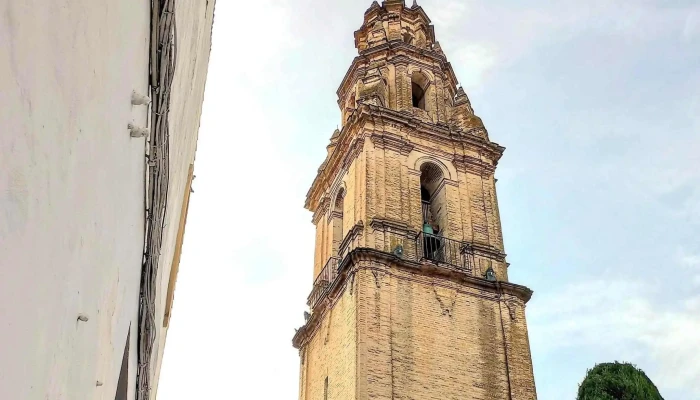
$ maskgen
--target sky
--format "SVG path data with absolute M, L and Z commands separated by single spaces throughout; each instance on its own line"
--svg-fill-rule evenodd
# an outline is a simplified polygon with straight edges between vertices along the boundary
M 695 0 L 560 0 L 555 2 L 540 0 L 419 0 L 435 25 L 436 36 L 493 140 L 507 148 L 497 171 L 499 200 L 510 280 L 535 290 L 526 310 L 539 400 L 573 399 L 587 369 L 601 362 L 628 361 L 642 368 L 658 387 L 666 400 L 700 400 L 700 131 L 700 4 Z M 196 177 L 159 389 L 160 399 L 298 399 L 298 357 L 291 344 L 294 329 L 302 325 L 306 298 L 312 286 L 314 233 L 310 212 L 303 208 L 305 195 L 326 153 L 325 146 L 341 119 L 335 92 L 355 55 L 353 32 L 359 28 L 370 0 L 231 0 L 217 1 L 210 63 L 195 166 Z

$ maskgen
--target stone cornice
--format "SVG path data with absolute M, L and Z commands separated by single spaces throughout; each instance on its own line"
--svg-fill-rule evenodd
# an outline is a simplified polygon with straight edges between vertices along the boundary
M 505 150 L 505 148 L 493 142 L 478 136 L 464 134 L 463 132 L 452 129 L 449 125 L 439 124 L 422 121 L 409 113 L 398 111 L 383 107 L 373 106 L 368 106 L 370 114 L 375 122 L 376 125 L 381 126 L 387 125 L 396 129 L 408 128 L 412 134 L 421 137 L 435 141 L 439 141 L 447 145 L 457 143 L 461 143 L 467 145 L 484 154 L 499 159 Z
M 314 212 L 312 219 L 313 224 L 317 224 L 318 222 L 321 218 L 328 210 L 330 205 L 330 199 L 327 197 L 323 197 L 320 202 L 319 205 Z
M 295 348 L 300 349 L 306 345 L 320 326 L 324 316 L 337 300 L 347 284 L 350 276 L 363 269 L 374 269 L 364 262 L 372 262 L 387 266 L 395 266 L 408 270 L 417 275 L 428 277 L 436 277 L 447 280 L 465 287 L 493 294 L 493 297 L 487 297 L 495 300 L 502 294 L 514 296 L 525 304 L 530 300 L 533 293 L 531 289 L 524 286 L 502 281 L 492 282 L 482 278 L 476 277 L 459 270 L 438 266 L 432 263 L 423 263 L 403 259 L 393 254 L 367 248 L 357 248 L 350 253 L 340 263 L 338 276 L 328 289 L 325 300 L 318 303 L 311 316 L 305 325 L 298 329 L 292 341 Z
M 375 146 L 376 148 L 394 150 L 402 155 L 406 156 L 412 151 L 414 147 L 412 143 L 401 136 L 382 132 L 384 133 L 374 133 L 369 136 L 369 138 Z
M 370 226 L 371 228 L 376 231 L 393 232 L 401 234 L 409 238 L 414 239 L 418 236 L 419 232 L 413 229 L 407 224 L 401 221 L 389 219 L 378 217 L 374 217 L 371 219 Z
M 339 246 L 339 254 L 343 254 L 345 250 L 351 242 L 360 236 L 364 230 L 364 223 L 360 220 L 353 226 L 343 239 Z
M 489 176 L 494 174 L 496 169 L 496 165 L 488 163 L 480 159 L 466 155 L 454 155 L 452 162 L 456 169 L 465 172 L 470 172 L 478 175 L 485 176 Z
M 478 255 L 493 259 L 502 262 L 506 263 L 506 254 L 501 250 L 492 246 L 475 243 L 469 243 L 469 245 L 473 251 L 475 255 Z
M 443 156 L 452 156 L 456 168 L 480 174 L 493 174 L 498 161 L 506 148 L 481 137 L 469 135 L 453 130 L 450 126 L 422 121 L 411 114 L 373 105 L 360 104 L 338 136 L 338 143 L 334 151 L 324 163 L 324 168 L 320 170 L 307 195 L 305 207 L 315 212 L 320 204 L 322 194 L 333 183 L 329 181 L 335 178 L 342 169 L 348 167 L 362 151 L 364 144 L 363 128 L 367 121 L 372 121 L 375 127 L 369 136 L 374 144 L 397 150 L 402 154 L 413 149 L 414 144 L 403 136 L 387 132 L 387 127 L 393 128 L 405 133 L 408 137 L 413 136 L 427 139 L 433 142 L 439 142 L 447 146 L 455 146 L 455 152 L 465 153 L 465 146 L 480 154 L 482 158 L 476 158 L 465 154 L 444 154 Z M 491 160 L 492 164 L 487 163 L 483 158 Z
M 434 72 L 438 70 L 446 75 L 451 86 L 456 90 L 458 81 L 451 64 L 447 60 L 445 56 L 431 50 L 421 49 L 400 40 L 394 40 L 365 50 L 355 57 L 343 78 L 336 92 L 340 105 L 342 99 L 344 99 L 349 89 L 367 70 L 367 64 L 371 61 L 376 63 L 376 57 L 378 53 L 385 53 L 385 59 L 387 64 L 414 64 Z
M 332 211 L 328 214 L 327 221 L 327 222 L 331 222 L 334 219 L 339 218 L 337 219 L 342 219 L 343 217 L 343 212 L 339 211 Z
M 305 207 L 314 213 L 319 206 L 320 199 L 324 191 L 328 189 L 332 184 L 331 180 L 335 179 L 341 169 L 345 169 L 358 157 L 364 146 L 364 137 L 358 137 L 355 133 L 359 130 L 362 123 L 360 116 L 356 110 L 353 114 L 353 120 L 348 125 L 344 126 L 338 138 L 338 143 L 334 151 L 325 162 L 325 167 L 319 171 L 307 193 Z

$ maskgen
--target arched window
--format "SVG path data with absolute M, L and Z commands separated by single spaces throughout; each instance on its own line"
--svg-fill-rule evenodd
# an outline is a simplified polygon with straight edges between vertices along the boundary
M 429 162 L 421 165 L 421 176 L 420 180 L 421 188 L 421 197 L 423 221 L 425 230 L 431 231 L 436 234 L 443 232 L 445 228 L 446 211 L 446 199 L 444 185 L 444 176 L 442 170 L 435 164 Z
M 342 187 L 336 197 L 333 208 L 332 215 L 333 240 L 332 247 L 332 255 L 335 257 L 339 255 L 340 246 L 344 238 L 343 225 L 343 219 L 344 203 L 345 191 Z
M 421 191 L 421 205 L 423 220 L 422 238 L 423 242 L 423 258 L 440 262 L 446 261 L 445 242 L 443 238 L 445 235 L 447 208 L 443 171 L 437 165 L 428 162 L 421 166 L 421 175 L 420 179 Z
M 430 83 L 427 77 L 423 74 L 419 72 L 414 72 L 411 77 L 412 99 L 412 103 L 413 107 L 422 109 L 427 111 L 426 104 L 426 95 L 428 87 Z

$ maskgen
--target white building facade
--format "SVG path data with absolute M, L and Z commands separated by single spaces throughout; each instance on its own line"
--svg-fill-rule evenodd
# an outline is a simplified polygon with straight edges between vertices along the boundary
M 172 0 L 72 1 L 4 0 L 0 8 L 0 229 L 0 399 L 16 400 L 155 399 L 184 232 L 211 41 L 214 0 Z

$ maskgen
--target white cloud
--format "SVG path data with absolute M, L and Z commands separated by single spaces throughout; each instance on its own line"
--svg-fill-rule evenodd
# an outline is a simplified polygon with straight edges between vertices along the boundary
M 531 331 L 546 333 L 542 335 L 533 335 L 533 347 L 553 352 L 568 348 L 584 351 L 593 351 L 610 356 L 610 361 L 620 358 L 635 362 L 643 360 L 653 368 L 647 371 L 661 391 L 684 388 L 700 396 L 700 345 L 700 319 L 698 313 L 700 298 L 691 296 L 681 303 L 681 307 L 674 309 L 665 309 L 660 303 L 653 300 L 654 287 L 645 283 L 610 280 L 598 280 L 570 285 L 544 299 L 539 299 L 539 303 L 548 305 L 530 310 L 529 320 Z
M 465 88 L 468 91 L 482 82 L 488 72 L 493 69 L 497 62 L 498 58 L 495 48 L 485 44 L 476 44 L 471 44 L 465 45 L 451 52 L 450 58 L 455 65 L 459 65 L 462 72 L 460 82 Z
M 430 12 L 429 16 L 433 24 L 441 30 L 448 30 L 453 29 L 455 24 L 463 23 L 465 17 L 471 6 L 468 1 L 456 0 L 440 0 L 440 7 L 430 7 Z
M 687 272 L 689 270 L 691 274 L 690 283 L 695 287 L 700 287 L 700 254 L 693 254 L 689 252 L 685 249 L 681 247 L 677 252 L 677 256 L 678 264 L 685 268 Z M 696 301 L 700 298 L 694 298 L 689 300 L 688 304 L 693 305 L 697 305 Z
M 687 254 L 682 256 L 680 260 L 682 265 L 686 266 L 687 267 L 700 267 L 700 255 L 691 255 Z
M 241 84 L 261 84 L 272 81 L 280 72 L 278 59 L 286 52 L 293 50 L 299 43 L 300 39 L 290 27 L 290 9 L 282 2 L 277 2 L 270 0 L 249 1 L 217 2 L 215 14 L 212 50 L 212 58 L 210 62 L 210 69 L 221 63 L 221 58 L 226 57 L 230 60 L 228 73 L 231 79 L 235 79 Z M 235 15 L 242 16 L 234 19 Z
M 687 41 L 691 41 L 697 38 L 700 34 L 700 7 L 696 7 L 696 8 L 690 11 L 686 17 L 683 32 L 683 38 Z

